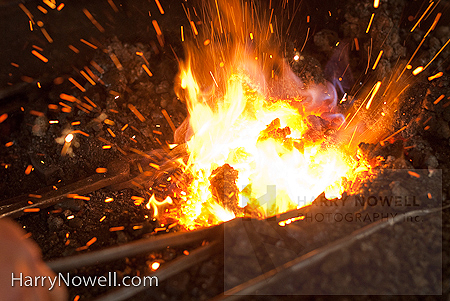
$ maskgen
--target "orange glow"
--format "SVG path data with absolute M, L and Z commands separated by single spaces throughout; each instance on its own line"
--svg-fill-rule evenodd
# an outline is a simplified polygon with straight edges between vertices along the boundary
M 254 25 L 251 14 L 240 10 L 240 6 L 218 1 L 216 5 L 218 18 L 211 22 L 211 33 L 197 33 L 194 22 L 190 21 L 196 42 L 186 41 L 186 61 L 181 62 L 175 89 L 179 98 L 186 102 L 189 113 L 187 124 L 188 131 L 182 133 L 181 140 L 174 143 L 185 143 L 189 157 L 175 162 L 189 179 L 188 183 L 181 182 L 179 187 L 182 191 L 172 200 L 172 195 L 162 200 L 152 194 L 145 208 L 152 210 L 153 217 L 173 218 L 183 227 L 190 230 L 213 225 L 239 217 L 251 215 L 264 218 L 309 205 L 322 193 L 330 200 L 341 197 L 344 191 L 362 172 L 369 171 L 368 163 L 353 156 L 355 150 L 350 147 L 358 144 L 360 129 L 356 126 L 338 130 L 345 118 L 336 110 L 337 94 L 331 83 L 312 85 L 306 89 L 276 49 L 264 48 L 258 39 L 266 34 L 260 34 L 261 27 L 268 31 L 269 23 Z M 232 173 L 232 192 L 219 192 L 217 187 L 211 184 L 220 171 Z M 312 120 L 326 123 L 329 128 L 338 131 L 339 142 L 331 141 L 324 132 L 314 137 L 310 133 L 315 129 Z M 379 80 L 368 95 L 367 110 L 381 85 Z M 176 129 L 167 111 L 163 110 L 164 116 L 177 137 L 182 128 Z M 198 47 L 198 41 L 213 40 L 207 47 Z M 153 168 L 164 170 L 160 166 L 149 163 Z
M 32 50 L 32 54 L 39 58 L 41 60 L 45 63 L 49 62 L 48 61 L 48 59 L 41 54 L 35 50 Z
M 151 269 L 152 271 L 156 271 L 160 266 L 160 263 L 158 262 L 153 262 L 151 265 Z
M 73 139 L 74 138 L 73 134 L 69 134 L 65 137 L 65 141 L 66 143 L 70 143 Z
M 424 66 L 421 66 L 417 67 L 417 68 L 413 70 L 412 74 L 415 76 L 422 72 L 424 68 L 422 67 Z
M 443 76 L 443 72 L 438 72 L 438 73 L 432 76 L 428 77 L 428 80 L 431 81 L 435 79 Z

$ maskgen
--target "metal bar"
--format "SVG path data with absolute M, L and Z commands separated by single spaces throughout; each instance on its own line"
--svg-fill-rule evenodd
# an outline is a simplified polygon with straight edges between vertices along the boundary
M 349 235 L 324 246 L 307 253 L 300 257 L 284 264 L 281 266 L 261 275 L 233 288 L 214 298 L 213 301 L 222 300 L 237 300 L 246 296 L 252 295 L 258 290 L 268 286 L 287 277 L 291 274 L 308 267 L 318 262 L 325 257 L 366 237 L 380 230 L 399 222 L 404 221 L 407 217 L 422 216 L 440 211 L 445 209 L 450 208 L 450 205 L 443 207 L 421 210 L 417 210 L 398 215 L 392 219 L 384 221 L 380 220 L 362 228 Z
M 208 245 L 196 249 L 186 256 L 182 256 L 172 261 L 158 269 L 157 271 L 147 276 L 157 276 L 158 281 L 162 281 L 187 269 L 209 258 L 221 250 L 221 243 L 215 241 Z M 149 288 L 141 284 L 141 286 L 132 286 L 120 288 L 104 295 L 94 300 L 99 301 L 118 301 L 127 299 Z
M 61 272 L 68 271 L 73 269 L 102 263 L 151 251 L 164 248 L 168 246 L 174 247 L 191 243 L 204 239 L 211 239 L 217 237 L 222 232 L 222 228 L 220 225 L 214 227 L 188 232 L 166 234 L 158 237 L 152 236 L 151 237 L 135 241 L 122 245 L 108 248 L 103 250 L 95 251 L 83 254 L 54 260 L 46 263 L 54 272 Z

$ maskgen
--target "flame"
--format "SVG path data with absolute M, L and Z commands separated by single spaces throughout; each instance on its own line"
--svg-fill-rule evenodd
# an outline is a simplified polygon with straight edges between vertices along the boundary
M 186 101 L 190 116 L 187 125 L 183 126 L 182 141 L 174 141 L 178 143 L 186 141 L 189 157 L 184 167 L 184 172 L 190 175 L 191 180 L 180 200 L 176 209 L 168 213 L 188 229 L 211 225 L 249 214 L 260 217 L 270 216 L 308 205 L 324 192 L 327 199 L 340 198 L 345 188 L 345 181 L 355 181 L 355 169 L 367 170 L 361 167 L 361 162 L 349 155 L 347 147 L 332 141 L 323 135 L 310 135 L 314 122 L 326 122 L 329 129 L 336 129 L 343 123 L 343 117 L 335 111 L 337 99 L 336 91 L 329 81 L 319 85 L 311 84 L 308 89 L 276 53 L 257 43 L 262 35 L 243 18 L 233 18 L 241 14 L 235 6 L 231 13 L 225 8 L 223 14 L 219 15 L 220 29 L 228 34 L 221 43 L 219 38 L 207 45 L 190 45 L 186 62 L 180 64 L 178 95 Z M 238 173 L 237 178 L 224 180 L 238 188 L 222 198 L 238 202 L 235 207 L 223 201 L 211 183 L 218 169 L 226 164 Z

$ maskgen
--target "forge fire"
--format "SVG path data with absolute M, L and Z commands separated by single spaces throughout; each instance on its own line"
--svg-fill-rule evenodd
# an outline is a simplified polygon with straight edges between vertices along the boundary
M 0 0 L 5 15 L 0 20 L 7 30 L 3 38 L 0 81 L 0 244 L 5 259 L 0 261 L 0 289 L 15 301 L 37 295 L 39 300 L 120 300 L 197 300 L 239 298 L 250 295 L 449 295 L 450 266 L 448 251 L 450 148 L 450 34 L 449 1 L 393 0 L 259 1 L 131 1 L 109 0 L 104 2 L 39 0 L 24 1 Z M 27 280 L 27 290 L 11 284 L 10 274 L 17 283 Z M 159 285 L 147 288 L 142 279 L 154 279 Z M 29 286 L 33 274 L 42 284 Z M 51 282 L 62 275 L 70 281 Z M 85 278 L 96 284 L 82 285 Z

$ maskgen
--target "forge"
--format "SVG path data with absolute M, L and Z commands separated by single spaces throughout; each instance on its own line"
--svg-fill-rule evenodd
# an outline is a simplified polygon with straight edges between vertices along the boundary
M 132 1 L 4 1 L 0 1 L 3 28 L 7 28 L 2 44 L 0 84 L 0 152 L 1 156 L 0 221 L 11 220 L 23 229 L 22 241 L 35 243 L 41 251 L 43 261 L 63 283 L 70 300 L 179 300 L 287 298 L 294 296 L 416 296 L 449 297 L 449 188 L 450 90 L 449 86 L 450 52 L 449 1 L 363 0 L 329 1 Z M 12 248 L 0 234 L 0 245 L 9 257 Z M 8 285 L 7 289 L 17 293 L 19 288 Z M 13 275 L 28 269 L 14 268 Z M 0 267 L 3 276 L 12 272 Z

